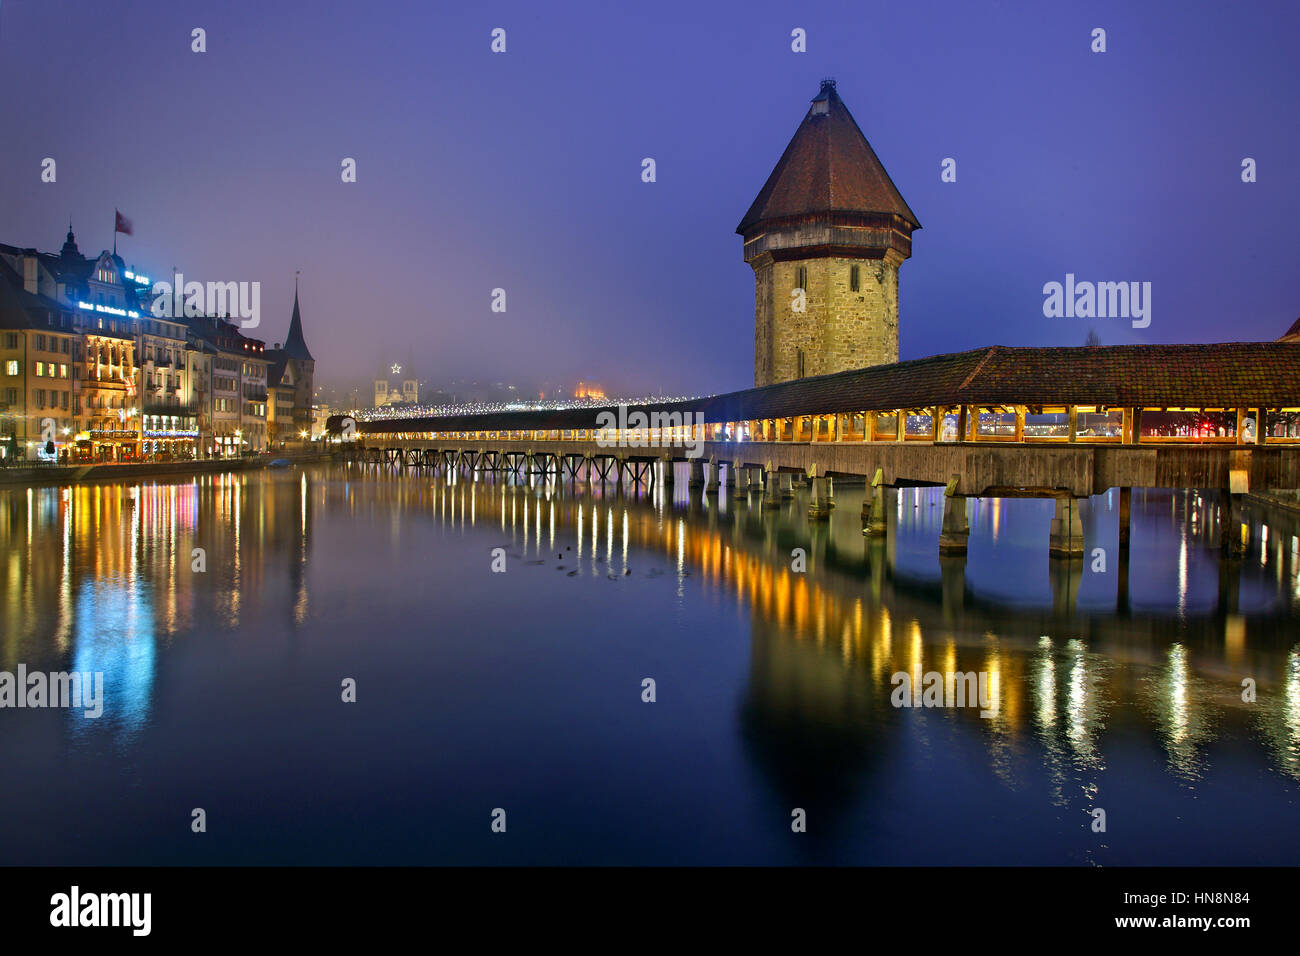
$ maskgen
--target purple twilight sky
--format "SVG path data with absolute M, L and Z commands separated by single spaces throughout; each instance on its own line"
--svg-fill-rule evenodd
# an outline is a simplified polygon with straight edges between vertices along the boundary
M 752 384 L 753 280 L 734 229 L 788 142 L 824 76 L 836 77 L 840 94 L 922 224 L 901 279 L 902 358 L 988 345 L 1081 344 L 1092 327 L 1105 343 L 1276 339 L 1300 313 L 1299 3 L 1288 2 L 914 2 L 568 4 L 197 0 L 0 0 L 0 81 L 4 89 L 0 242 L 58 251 L 70 215 L 83 253 L 109 247 L 114 206 L 134 221 L 136 235 L 119 240 L 122 257 L 157 279 L 177 267 L 190 279 L 262 282 L 261 338 L 283 340 L 296 270 L 301 270 L 305 333 L 325 385 L 365 380 L 390 362 L 413 363 L 428 382 L 473 378 L 529 384 L 589 380 L 621 393 L 712 393 Z M 1151 324 L 1043 317 L 1043 284 L 1070 273 L 1087 280 L 1152 282 Z M 40 182 L 43 158 L 57 159 L 57 183 Z M 357 159 L 357 183 L 341 182 L 342 158 Z M 192 28 L 206 29 L 207 53 L 191 53 Z M 507 313 L 489 310 L 494 287 L 507 290 Z M 508 31 L 504 55 L 489 50 L 494 27 Z M 791 30 L 807 30 L 807 53 L 791 52 Z M 656 159 L 657 183 L 641 182 L 642 158 Z M 941 161 L 956 158 L 957 182 L 940 182 Z M 1106 29 L 1106 53 L 1090 52 L 1095 27 Z M 1245 157 L 1256 159 L 1258 182 L 1241 181 Z

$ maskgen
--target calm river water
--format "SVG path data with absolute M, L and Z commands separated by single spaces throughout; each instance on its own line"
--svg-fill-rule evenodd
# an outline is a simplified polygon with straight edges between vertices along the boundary
M 54 708 L 0 708 L 0 864 L 270 863 L 779 864 L 1295 864 L 1300 861 L 1300 598 L 1300 527 L 1292 515 L 1256 510 L 1246 560 L 1220 562 L 1213 494 L 1134 492 L 1131 555 L 1117 549 L 1117 492 L 1085 503 L 1086 562 L 1052 564 L 1047 554 L 1050 502 L 973 500 L 968 560 L 939 560 L 942 490 L 903 491 L 891 500 L 888 538 L 861 536 L 861 488 L 838 486 L 830 524 L 809 525 L 802 495 L 776 508 L 678 490 L 628 496 L 337 465 L 187 479 L 0 490 L 0 671 L 103 673 L 103 716 Z M 974 707 L 894 707 L 892 674 L 987 673 L 991 714 Z M 194 809 L 206 811 L 206 833 L 191 831 Z M 506 833 L 492 832 L 495 809 L 505 810 Z M 796 808 L 806 815 L 806 833 L 791 831 Z M 356 681 L 356 702 L 341 700 L 347 678 Z M 654 679 L 655 702 L 642 701 L 644 678 Z M 1257 699 L 1243 702 L 1244 679 L 1255 681 Z

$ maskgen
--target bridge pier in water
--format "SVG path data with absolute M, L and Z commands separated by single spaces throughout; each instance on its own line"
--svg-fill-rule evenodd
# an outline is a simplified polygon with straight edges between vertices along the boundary
M 727 462 L 727 477 L 726 484 L 728 489 L 729 497 L 741 500 L 748 499 L 748 475 L 745 469 L 735 461 Z
M 778 472 L 774 470 L 769 462 L 764 473 L 764 481 L 763 504 L 772 507 L 779 506 L 783 500 L 779 480 L 780 476 Z
M 1068 559 L 1082 556 L 1084 551 L 1084 537 L 1078 499 L 1070 495 L 1058 495 L 1055 499 L 1055 509 L 1050 531 L 1049 552 L 1052 557 Z
M 865 492 L 862 510 L 862 531 L 865 536 L 878 537 L 887 534 L 888 520 L 885 505 L 885 487 L 883 483 L 883 472 L 878 468 L 876 474 Z
M 675 488 L 674 463 L 671 456 L 664 455 L 659 457 L 658 467 L 661 473 L 660 481 L 670 496 Z
M 1119 545 L 1122 552 L 1127 553 L 1130 544 L 1131 524 L 1131 509 L 1132 487 L 1121 487 L 1119 491 Z
M 969 523 L 967 515 L 967 497 L 949 492 L 945 494 L 943 519 L 939 539 L 939 552 L 941 556 L 965 556 L 968 550 L 969 530 Z
M 829 520 L 830 512 L 833 507 L 833 503 L 828 477 L 817 474 L 815 467 L 809 474 L 811 486 L 808 515 L 810 521 L 816 522 Z

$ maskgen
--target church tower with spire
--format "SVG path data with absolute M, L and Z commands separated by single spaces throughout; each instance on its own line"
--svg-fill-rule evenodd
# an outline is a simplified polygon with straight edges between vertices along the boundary
M 826 80 L 769 178 L 737 228 L 744 241 L 744 257 L 755 273 L 755 386 L 898 361 L 898 269 L 911 253 L 911 233 L 921 227 L 836 91 L 834 80 Z
M 295 294 L 290 324 L 283 346 L 277 345 L 266 354 L 273 361 L 268 370 L 268 390 L 277 393 L 274 414 L 277 436 L 283 439 L 291 438 L 304 431 L 310 435 L 313 425 L 314 359 L 305 342 L 299 302 L 298 284 L 295 278 Z

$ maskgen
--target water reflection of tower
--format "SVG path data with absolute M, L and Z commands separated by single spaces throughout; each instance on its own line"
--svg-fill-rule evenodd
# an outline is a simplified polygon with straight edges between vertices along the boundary
M 300 625 L 305 622 L 308 610 L 307 569 L 312 521 L 312 499 L 310 484 L 305 471 L 300 477 L 298 492 L 299 506 L 298 539 L 294 557 L 289 566 L 289 577 L 295 596 L 293 617 L 296 624 Z
M 260 524 L 256 557 L 270 570 L 278 566 L 285 569 L 293 599 L 289 606 L 293 623 L 301 625 L 306 619 L 308 611 L 307 569 L 310 553 L 310 532 L 313 520 L 312 483 L 304 472 L 285 474 L 264 481 L 259 485 L 262 501 L 253 503 L 250 496 L 248 507 L 261 509 L 264 519 Z
M 769 618 L 767 610 L 755 607 L 751 614 L 751 667 L 740 718 L 745 747 L 755 764 L 763 770 L 784 808 L 803 807 L 817 824 L 808 829 L 809 840 L 817 842 L 835 832 L 834 822 L 850 811 L 880 760 L 888 721 L 880 711 L 889 703 L 874 685 L 871 670 L 866 666 L 846 666 L 840 641 L 822 642 L 797 635 L 783 622 Z

